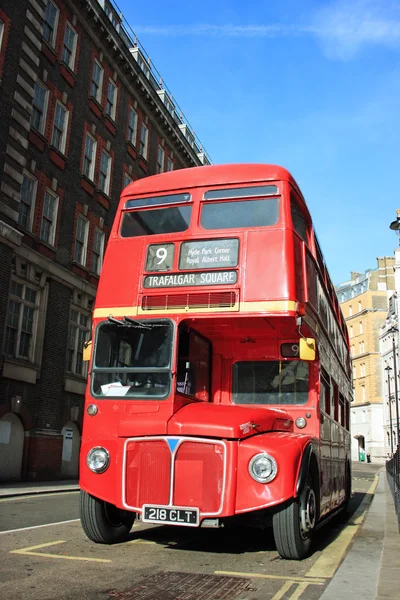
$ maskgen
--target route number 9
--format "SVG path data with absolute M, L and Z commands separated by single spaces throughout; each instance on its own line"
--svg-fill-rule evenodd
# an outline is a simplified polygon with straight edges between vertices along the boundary
M 171 244 L 153 244 L 148 247 L 147 257 L 146 262 L 146 271 L 150 272 L 163 271 L 170 271 L 172 267 L 173 263 L 174 251 L 174 244 L 170 243 Z
M 156 264 L 160 265 L 164 262 L 167 257 L 167 251 L 165 247 L 161 247 L 157 249 L 156 254 L 157 259 L 159 259 L 158 263 Z

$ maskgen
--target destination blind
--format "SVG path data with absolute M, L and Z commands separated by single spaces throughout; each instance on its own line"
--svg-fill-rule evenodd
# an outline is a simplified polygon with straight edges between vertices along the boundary
M 201 286 L 218 285 L 235 284 L 237 281 L 237 271 L 207 271 L 205 272 L 182 273 L 174 274 L 151 275 L 144 277 L 144 288 L 186 287 L 193 286 Z

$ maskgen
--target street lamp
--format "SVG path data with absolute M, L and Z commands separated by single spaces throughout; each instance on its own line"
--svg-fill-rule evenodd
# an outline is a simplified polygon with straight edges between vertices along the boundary
M 389 366 L 385 367 L 385 371 L 387 371 L 388 394 L 389 406 L 389 411 L 390 431 L 390 437 L 391 455 L 393 455 L 393 443 L 392 422 L 392 412 L 391 403 L 390 382 L 390 372 L 393 369 Z

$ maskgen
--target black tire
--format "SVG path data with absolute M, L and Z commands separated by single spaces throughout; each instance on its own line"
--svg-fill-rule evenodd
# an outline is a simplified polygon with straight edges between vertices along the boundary
M 123 542 L 127 539 L 130 531 L 135 520 L 136 514 L 131 512 L 120 509 L 113 505 L 96 498 L 81 490 L 80 497 L 80 518 L 82 527 L 88 538 L 93 542 L 105 544 L 111 544 Z
M 278 552 L 282 558 L 294 560 L 301 560 L 307 557 L 311 549 L 313 533 L 316 524 L 317 506 L 317 495 L 312 480 L 308 478 L 303 490 L 298 498 L 293 499 L 288 503 L 278 512 L 273 515 L 273 531 L 275 542 Z

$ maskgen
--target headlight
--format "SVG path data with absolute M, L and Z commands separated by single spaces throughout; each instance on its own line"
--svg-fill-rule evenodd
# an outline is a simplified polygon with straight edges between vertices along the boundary
M 295 423 L 297 427 L 301 429 L 306 427 L 307 423 L 306 419 L 302 417 L 300 417 L 296 419 Z
M 108 451 L 102 447 L 94 447 L 88 453 L 86 461 L 89 469 L 95 473 L 102 473 L 108 468 L 110 460 L 110 456 Z
M 250 461 L 249 466 L 249 472 L 252 478 L 257 481 L 261 483 L 267 483 L 271 481 L 276 477 L 278 469 L 277 464 L 274 458 L 265 453 L 255 455 Z

